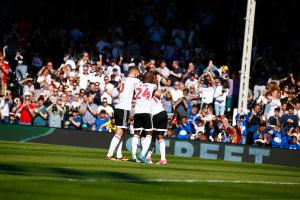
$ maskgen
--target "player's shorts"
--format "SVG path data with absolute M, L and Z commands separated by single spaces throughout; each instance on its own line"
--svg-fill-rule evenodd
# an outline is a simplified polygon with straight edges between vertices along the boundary
M 129 120 L 130 111 L 122 109 L 120 109 L 116 108 L 115 110 L 114 108 L 114 115 L 117 128 L 122 128 L 126 129 L 128 128 L 128 124 Z
M 155 130 L 158 135 L 165 135 L 163 134 L 167 131 L 168 123 L 168 116 L 166 111 L 161 111 L 163 112 L 157 113 L 157 114 L 153 116 L 153 130 Z
M 134 115 L 134 130 L 139 130 L 152 131 L 153 129 L 152 115 L 148 113 L 139 113 Z

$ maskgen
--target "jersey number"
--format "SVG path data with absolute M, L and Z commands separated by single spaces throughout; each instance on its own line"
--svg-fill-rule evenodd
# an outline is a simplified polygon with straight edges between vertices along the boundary
M 144 88 L 144 90 L 141 88 L 136 88 L 137 92 L 135 96 L 135 99 L 142 99 L 140 98 L 145 97 L 148 101 L 150 98 L 150 92 L 148 88 Z

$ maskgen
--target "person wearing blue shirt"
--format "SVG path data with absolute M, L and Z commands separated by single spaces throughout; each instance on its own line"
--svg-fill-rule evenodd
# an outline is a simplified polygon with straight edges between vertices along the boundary
M 247 144 L 253 145 L 255 139 L 254 138 L 257 131 L 259 127 L 260 121 L 260 116 L 261 108 L 259 104 L 258 104 L 254 106 L 254 107 L 250 113 L 248 113 L 248 117 L 247 124 L 248 122 L 247 139 Z
M 289 145 L 289 149 L 298 150 L 300 150 L 300 145 L 298 144 L 297 143 L 297 135 L 296 134 L 292 134 L 291 137 L 291 141 Z
M 198 107 L 196 105 L 192 106 L 191 106 L 190 102 L 188 108 L 188 113 L 189 117 L 188 122 L 190 125 L 192 129 L 192 131 L 195 131 L 195 128 L 193 124 L 193 120 L 194 120 L 198 112 Z
M 106 116 L 106 112 L 105 110 L 101 110 L 99 114 L 99 117 L 96 119 L 95 124 L 95 131 L 104 132 L 108 131 L 107 130 L 106 125 L 109 120 L 110 119 Z
M 78 109 L 73 109 L 71 110 L 72 114 L 72 117 L 69 118 L 69 123 L 70 121 L 69 128 L 70 129 L 80 129 L 81 127 L 82 122 L 82 118 L 79 114 L 79 113 Z
M 181 123 L 178 125 L 177 126 L 176 132 L 177 134 L 177 138 L 180 139 L 189 139 L 190 137 L 191 132 L 192 134 L 192 129 L 190 125 L 187 121 L 187 117 L 183 116 L 181 119 Z
M 286 148 L 287 142 L 286 136 L 284 131 L 282 130 L 280 125 L 279 125 L 273 130 L 272 139 L 272 147 L 277 148 Z
M 248 115 L 241 114 L 237 114 L 236 119 L 237 123 L 240 128 L 242 133 L 242 137 L 240 141 L 241 144 L 246 144 L 247 131 L 247 127 Z
M 260 123 L 258 129 L 253 135 L 254 144 L 258 144 L 260 140 L 261 139 L 262 139 L 267 132 L 266 131 L 266 123 Z

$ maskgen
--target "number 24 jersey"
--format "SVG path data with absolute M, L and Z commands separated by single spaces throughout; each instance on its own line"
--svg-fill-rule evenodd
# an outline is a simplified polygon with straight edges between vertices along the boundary
M 135 98 L 136 100 L 135 113 L 147 113 L 151 114 L 151 108 L 152 104 L 151 101 L 154 92 L 157 88 L 157 86 L 156 84 L 148 83 L 140 83 L 135 85 Z

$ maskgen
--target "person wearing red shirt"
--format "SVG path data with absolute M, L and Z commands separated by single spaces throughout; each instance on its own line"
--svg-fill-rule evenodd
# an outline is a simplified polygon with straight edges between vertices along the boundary
M 31 103 L 30 95 L 26 95 L 25 98 L 25 99 L 18 107 L 17 113 L 20 113 L 20 117 L 19 124 L 24 125 L 32 125 L 32 121 L 34 114 L 34 104 Z
M 9 68 L 8 64 L 5 63 L 4 56 L 2 55 L 0 55 L 0 96 L 4 96 L 5 94 L 5 92 L 7 88 L 7 81 L 9 73 L 10 68 Z

